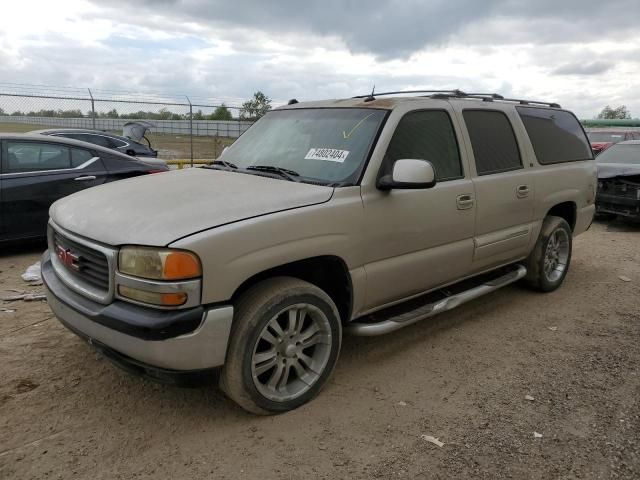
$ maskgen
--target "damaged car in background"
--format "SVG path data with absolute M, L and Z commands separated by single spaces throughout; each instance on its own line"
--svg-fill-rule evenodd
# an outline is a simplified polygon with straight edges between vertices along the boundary
M 107 131 L 91 129 L 71 128 L 65 128 L 38 130 L 31 132 L 51 136 L 68 138 L 78 140 L 108 148 L 130 156 L 143 157 L 147 160 L 158 156 L 157 150 L 153 149 L 150 141 L 146 136 L 154 125 L 145 121 L 131 121 L 123 124 L 123 134 L 119 135 Z M 146 145 L 142 142 L 145 141 Z
M 617 143 L 597 157 L 598 173 L 598 188 L 596 202 L 597 213 L 607 215 L 619 215 L 625 218 L 640 221 L 640 141 L 635 140 Z
M 640 130 L 620 129 L 613 129 L 594 128 L 586 130 L 591 146 L 592 150 L 596 156 L 617 143 L 630 140 L 640 140 Z

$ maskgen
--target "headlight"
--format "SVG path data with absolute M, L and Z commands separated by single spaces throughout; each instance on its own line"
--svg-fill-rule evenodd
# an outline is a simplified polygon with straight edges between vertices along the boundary
M 141 278 L 157 280 L 182 280 L 196 278 L 201 276 L 201 266 L 198 257 L 193 253 L 181 250 L 163 249 L 144 247 L 125 246 L 121 248 L 119 253 L 118 268 L 121 273 Z
M 120 249 L 118 260 L 118 268 L 115 275 L 116 291 L 117 298 L 149 306 L 172 309 L 179 308 L 190 308 L 199 305 L 201 294 L 202 273 L 200 261 L 197 255 L 189 251 L 161 248 L 126 246 Z

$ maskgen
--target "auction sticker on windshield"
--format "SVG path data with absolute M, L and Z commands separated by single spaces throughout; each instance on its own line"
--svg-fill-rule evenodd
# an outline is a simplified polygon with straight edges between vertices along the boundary
M 328 148 L 311 148 L 307 153 L 304 159 L 311 160 L 320 160 L 331 161 L 341 163 L 343 163 L 347 157 L 350 151 Z

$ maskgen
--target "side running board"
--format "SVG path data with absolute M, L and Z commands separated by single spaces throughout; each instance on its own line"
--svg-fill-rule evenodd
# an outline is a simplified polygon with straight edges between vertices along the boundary
M 446 311 L 451 310 L 462 304 L 487 294 L 521 279 L 526 275 L 527 271 L 524 266 L 516 265 L 514 269 L 498 277 L 489 280 L 461 292 L 433 302 L 424 304 L 412 310 L 395 315 L 381 321 L 366 323 L 355 320 L 345 328 L 348 333 L 359 336 L 374 336 L 386 334 Z

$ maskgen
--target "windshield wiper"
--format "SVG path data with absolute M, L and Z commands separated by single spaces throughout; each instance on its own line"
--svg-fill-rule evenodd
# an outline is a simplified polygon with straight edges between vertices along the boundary
M 284 168 L 268 165 L 253 165 L 246 168 L 246 170 L 264 171 L 265 172 L 278 174 L 288 180 L 292 181 L 299 182 L 299 180 L 293 177 L 299 177 L 299 173 L 295 172 L 295 171 Z
M 224 160 L 219 160 L 219 159 L 212 162 L 211 161 L 211 165 L 222 165 L 228 168 L 237 169 L 239 168 L 234 164 L 230 162 L 228 162 Z

